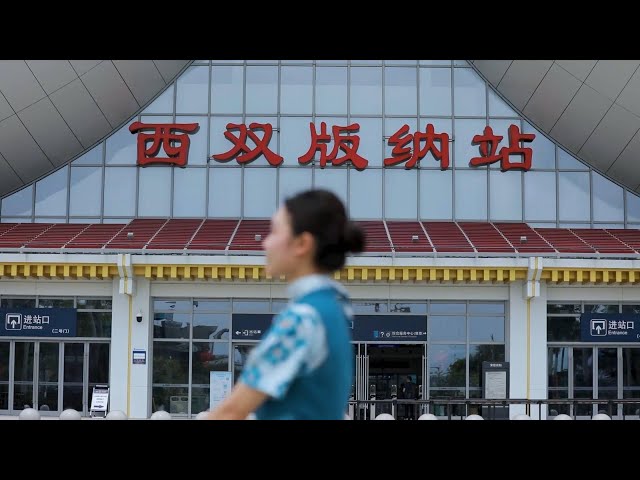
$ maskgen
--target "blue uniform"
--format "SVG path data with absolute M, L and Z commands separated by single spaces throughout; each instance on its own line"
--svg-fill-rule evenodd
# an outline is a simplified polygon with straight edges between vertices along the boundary
M 271 326 L 260 343 L 250 354 L 239 381 L 270 396 L 256 412 L 256 419 L 344 419 L 353 378 L 351 331 L 352 314 L 346 290 L 338 283 L 323 275 L 316 274 L 302 277 L 290 284 L 288 290 L 290 301 L 284 310 L 275 317 Z

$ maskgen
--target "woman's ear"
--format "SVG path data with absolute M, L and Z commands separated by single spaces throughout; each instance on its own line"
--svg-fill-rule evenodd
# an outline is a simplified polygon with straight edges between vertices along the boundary
M 296 253 L 301 256 L 307 255 L 309 252 L 313 255 L 315 247 L 315 243 L 313 235 L 310 233 L 305 231 L 298 235 L 296 239 Z

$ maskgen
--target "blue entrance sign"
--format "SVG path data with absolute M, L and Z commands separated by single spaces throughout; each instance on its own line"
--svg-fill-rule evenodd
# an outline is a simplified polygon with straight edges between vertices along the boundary
M 0 311 L 0 316 L 3 320 L 4 325 L 0 330 L 0 336 L 41 337 L 75 337 L 77 328 L 77 312 L 75 308 L 52 308 L 12 309 L 2 308 Z
M 260 340 L 264 334 L 270 327 L 274 316 L 273 314 L 233 314 L 232 319 L 232 340 Z
M 427 315 L 355 315 L 353 323 L 353 332 L 352 337 L 354 341 L 384 341 L 388 343 L 403 342 L 422 342 L 427 341 Z
M 597 342 L 640 342 L 640 315 L 632 314 L 608 314 L 586 313 L 581 315 L 581 337 L 582 341 Z

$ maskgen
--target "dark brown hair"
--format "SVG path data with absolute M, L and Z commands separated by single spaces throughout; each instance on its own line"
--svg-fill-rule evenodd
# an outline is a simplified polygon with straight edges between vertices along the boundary
M 350 252 L 358 253 L 364 250 L 365 236 L 361 228 L 348 219 L 344 205 L 338 197 L 330 191 L 317 189 L 302 192 L 285 200 L 285 207 L 289 215 L 293 234 L 298 235 L 304 232 L 308 232 L 314 237 L 316 246 L 314 262 L 316 266 L 326 271 L 334 271 L 344 266 L 346 254 Z

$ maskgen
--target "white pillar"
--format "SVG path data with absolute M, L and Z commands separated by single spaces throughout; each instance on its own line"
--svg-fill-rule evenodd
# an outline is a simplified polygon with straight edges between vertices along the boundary
M 510 285 L 509 320 L 510 399 L 547 399 L 547 368 L 546 287 L 544 283 L 538 282 L 542 267 L 540 258 L 537 263 L 531 257 L 528 279 L 523 282 L 515 282 Z M 508 417 L 526 413 L 526 405 L 511 405 Z M 537 406 L 532 406 L 530 413 L 531 419 L 538 419 L 539 411 Z M 542 406 L 541 413 L 542 419 L 546 418 L 546 406 Z
M 149 418 L 150 414 L 151 382 L 152 367 L 151 362 L 153 318 L 150 314 L 152 309 L 150 301 L 150 280 L 143 278 L 136 278 L 136 287 L 132 308 L 131 350 L 129 354 L 129 359 L 131 370 L 130 397 L 130 409 L 129 418 Z M 133 363 L 133 350 L 145 353 L 145 363 Z M 137 315 L 142 315 L 142 322 L 137 321 Z
M 128 359 L 129 302 L 129 296 L 119 292 L 119 287 L 120 279 L 116 277 L 113 281 L 112 312 L 112 329 L 111 338 L 109 386 L 110 384 L 110 402 L 109 409 L 122 411 L 129 415 L 127 407 L 128 381 L 127 375 Z

